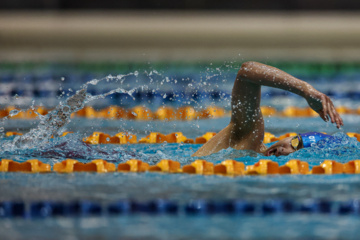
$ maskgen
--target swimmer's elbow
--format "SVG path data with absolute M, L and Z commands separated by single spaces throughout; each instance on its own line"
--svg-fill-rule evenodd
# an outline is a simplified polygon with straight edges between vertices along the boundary
M 251 72 L 254 67 L 257 63 L 253 61 L 246 61 L 248 62 L 244 62 L 241 66 L 238 72 L 238 78 L 243 78 L 243 79 L 247 77 L 248 73 Z

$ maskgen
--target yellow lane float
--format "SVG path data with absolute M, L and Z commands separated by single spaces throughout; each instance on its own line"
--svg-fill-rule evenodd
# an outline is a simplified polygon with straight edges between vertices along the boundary
M 89 163 L 83 163 L 73 159 L 67 159 L 59 163 L 54 164 L 53 170 L 56 172 L 61 173 L 83 172 L 94 172 L 101 173 L 114 172 L 116 169 L 114 164 L 101 159 L 97 159 L 92 161 Z
M 175 112 L 173 108 L 164 106 L 159 108 L 158 108 L 155 113 L 155 118 L 159 120 L 166 121 L 170 121 L 175 120 Z
M 196 144 L 203 144 L 210 140 L 212 137 L 216 135 L 216 133 L 214 132 L 208 132 L 203 135 L 204 136 L 198 137 L 196 138 L 195 141 Z
M 171 160 L 165 159 L 162 160 L 154 166 L 150 166 L 150 167 L 148 170 L 151 172 L 157 172 L 174 173 L 181 172 L 181 166 L 179 162 Z
M 143 172 L 148 171 L 149 167 L 149 164 L 144 162 L 140 160 L 134 159 L 130 159 L 132 160 L 128 160 L 126 163 L 122 163 L 118 164 L 117 170 L 120 172 Z
M 324 162 L 319 165 L 321 166 L 314 166 L 311 171 L 312 174 L 342 174 L 343 172 L 343 164 L 332 160 L 325 160 Z
M 218 164 L 214 166 L 214 174 L 218 174 L 225 175 L 233 176 L 244 175 L 245 173 L 245 166 L 243 162 L 239 162 L 234 160 L 229 159 L 221 162 L 221 164 Z
M 343 172 L 349 174 L 359 174 L 360 172 L 360 160 L 353 160 L 343 164 Z
M 42 173 L 51 172 L 51 168 L 50 164 L 46 164 L 36 159 L 32 159 L 28 160 L 25 162 L 16 162 L 12 160 L 6 159 L 2 159 L 0 163 L 0 172 L 14 172 L 35 173 Z
M 170 143 L 194 143 L 193 139 L 189 139 L 187 138 L 180 132 L 171 133 L 167 135 L 165 135 L 161 133 L 155 132 L 151 132 L 149 135 L 139 140 L 139 143 L 147 143 L 151 144 L 156 143 L 165 143 L 163 142 Z
M 282 174 L 308 174 L 309 170 L 309 165 L 307 162 L 298 160 L 296 159 L 294 159 L 289 161 L 284 165 L 279 167 L 279 173 Z
M 193 174 L 197 174 L 210 175 L 214 173 L 214 164 L 210 162 L 208 162 L 204 160 L 199 159 L 197 160 L 196 160 L 189 165 L 185 165 L 182 169 L 182 170 L 184 173 Z
M 136 135 L 121 132 L 116 134 L 113 136 L 100 132 L 94 132 L 93 134 L 88 137 L 87 137 L 82 140 L 86 143 L 93 144 L 125 144 L 129 143 L 132 144 L 137 143 L 137 139 Z
M 246 174 L 253 175 L 257 175 L 257 174 L 261 175 L 272 174 L 278 174 L 279 172 L 279 167 L 277 162 L 274 162 L 270 160 L 261 159 L 263 160 L 259 160 L 256 164 L 252 165 L 246 167 Z
M 154 115 L 150 109 L 146 107 L 142 106 L 137 106 L 129 110 L 127 115 L 128 119 L 137 120 L 141 120 L 143 121 L 148 120 L 152 120 L 154 119 Z

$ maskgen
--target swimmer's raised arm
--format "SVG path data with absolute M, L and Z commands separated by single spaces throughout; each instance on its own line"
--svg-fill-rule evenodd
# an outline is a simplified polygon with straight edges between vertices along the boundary
M 337 127 L 340 128 L 343 124 L 342 118 L 340 116 L 337 112 L 330 98 L 326 95 L 318 91 L 311 85 L 301 80 L 296 78 L 285 72 L 273 67 L 263 64 L 256 62 L 247 62 L 243 64 L 238 73 L 238 78 L 247 81 L 260 85 L 268 86 L 283 89 L 292 92 L 301 96 L 305 98 L 311 108 L 317 112 L 324 121 L 328 121 L 330 119 L 332 123 L 336 123 Z
M 258 152 L 263 152 L 267 149 L 263 143 L 264 133 L 264 123 L 260 108 L 261 90 L 262 85 L 278 88 L 289 91 L 304 97 L 307 101 L 310 107 L 316 111 L 325 122 L 331 119 L 331 122 L 336 123 L 338 128 L 344 124 L 329 97 L 318 91 L 308 83 L 296 78 L 285 72 L 270 66 L 256 62 L 244 62 L 239 70 L 233 86 L 231 104 L 232 111 L 231 120 L 228 126 L 223 129 L 199 149 L 193 156 L 205 156 L 219 151 L 222 149 L 230 147 L 237 149 L 249 149 Z

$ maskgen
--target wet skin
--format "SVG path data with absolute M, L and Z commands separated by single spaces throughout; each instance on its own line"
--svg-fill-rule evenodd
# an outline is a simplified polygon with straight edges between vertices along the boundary
M 283 155 L 288 155 L 296 151 L 292 146 L 291 143 L 291 141 L 293 137 L 288 137 L 279 141 L 271 146 L 265 151 L 262 153 L 266 156 L 276 155 L 277 157 Z
M 317 112 L 324 121 L 330 121 L 335 124 L 339 129 L 343 124 L 343 120 L 337 112 L 330 98 L 326 95 L 316 90 L 313 86 L 278 69 L 267 65 L 256 62 L 246 62 L 242 64 L 235 80 L 232 92 L 232 98 L 231 102 L 232 112 L 230 123 L 192 155 L 199 157 L 208 155 L 230 147 L 238 150 L 243 149 L 247 149 L 268 155 L 287 155 L 295 151 L 290 144 L 291 137 L 280 141 L 267 149 L 263 143 L 264 135 L 264 120 L 260 109 L 261 91 L 261 86 L 267 86 L 281 89 L 295 93 L 304 98 L 312 109 Z

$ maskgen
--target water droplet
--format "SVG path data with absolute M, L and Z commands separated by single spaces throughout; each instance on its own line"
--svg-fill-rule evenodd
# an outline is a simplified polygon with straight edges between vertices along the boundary
M 15 109 L 11 111 L 10 112 L 9 114 L 11 117 L 16 115 L 20 113 L 20 111 L 16 109 Z

